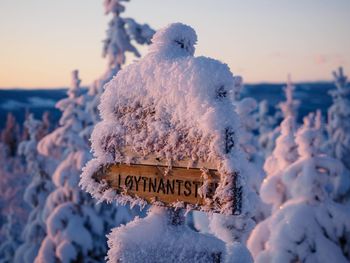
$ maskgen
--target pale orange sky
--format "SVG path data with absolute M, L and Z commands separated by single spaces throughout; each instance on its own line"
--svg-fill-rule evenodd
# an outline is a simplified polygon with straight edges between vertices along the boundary
M 283 0 L 222 0 L 217 2 L 205 0 L 181 0 L 177 1 L 155 0 L 131 0 L 126 6 L 124 17 L 130 16 L 140 22 L 146 22 L 156 29 L 173 22 L 182 22 L 191 25 L 197 32 L 199 39 L 195 55 L 203 55 L 219 59 L 228 64 L 234 73 L 242 75 L 246 82 L 284 82 L 287 74 L 291 73 L 294 81 L 330 80 L 332 70 L 342 64 L 348 73 L 350 69 L 350 36 L 348 32 L 350 23 L 350 1 L 346 0 L 291 1 Z M 70 85 L 70 71 L 78 68 L 84 85 L 88 85 L 102 74 L 106 67 L 106 62 L 101 56 L 102 43 L 109 18 L 104 15 L 101 0 L 62 0 L 58 1 L 36 0 L 25 1 L 17 0 L 0 0 L 0 87 L 7 88 L 17 87 L 32 88 L 64 87 Z

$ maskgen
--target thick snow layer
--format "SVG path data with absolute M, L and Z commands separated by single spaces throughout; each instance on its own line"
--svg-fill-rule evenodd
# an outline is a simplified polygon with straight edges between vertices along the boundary
M 345 206 L 335 202 L 349 187 L 349 177 L 344 172 L 341 162 L 335 159 L 320 153 L 318 142 L 319 134 L 319 128 L 315 127 L 312 118 L 307 118 L 302 128 L 298 130 L 295 141 L 298 147 L 299 159 L 279 172 L 278 176 L 272 176 L 269 180 L 276 177 L 286 190 L 288 188 L 288 199 L 279 208 L 275 208 L 272 215 L 256 226 L 248 240 L 248 246 L 256 262 L 348 262 L 349 258 L 350 247 L 347 241 L 350 232 L 349 209 Z M 271 198 L 280 201 L 276 196 L 276 192 L 272 189 L 277 185 L 270 184 L 272 193 Z M 269 186 L 263 191 L 267 194 Z
M 98 199 L 107 201 L 116 200 L 121 203 L 131 200 L 117 194 L 92 179 L 92 174 L 102 165 L 118 162 L 131 162 L 124 156 L 123 149 L 126 146 L 132 147 L 135 152 L 142 156 L 153 154 L 168 161 L 170 166 L 172 160 L 180 160 L 186 158 L 191 160 L 216 161 L 218 169 L 222 176 L 222 180 L 216 192 L 216 198 L 223 201 L 224 205 L 220 208 L 222 213 L 232 213 L 233 187 L 234 172 L 240 175 L 237 179 L 239 186 L 245 187 L 245 174 L 247 162 L 237 143 L 239 120 L 230 98 L 234 90 L 235 81 L 227 65 L 216 60 L 204 57 L 193 57 L 195 44 L 197 38 L 193 29 L 182 24 L 172 24 L 156 33 L 153 38 L 149 54 L 144 58 L 120 71 L 115 78 L 106 85 L 101 100 L 100 109 L 102 121 L 96 125 L 92 135 L 92 147 L 95 158 L 84 169 L 81 179 L 81 186 Z M 243 212 L 247 212 L 250 208 L 248 200 L 249 189 L 243 188 Z M 140 200 L 135 200 L 140 204 L 145 204 Z
M 301 262 L 337 262 L 341 263 L 349 262 L 349 258 L 345 256 L 349 253 L 349 244 L 342 244 L 350 229 L 350 213 L 346 208 L 336 203 L 330 202 L 311 204 L 300 201 L 290 200 L 268 220 L 257 226 L 249 240 L 248 247 L 254 257 L 255 262 L 260 263 Z
M 197 262 L 220 262 L 215 260 L 221 259 L 222 263 L 225 255 L 225 244 L 220 240 L 212 236 L 205 234 L 201 234 L 192 230 L 187 226 L 182 224 L 178 225 L 170 224 L 168 212 L 166 208 L 152 207 L 147 217 L 142 219 L 138 218 L 124 226 L 115 229 L 108 235 L 109 241 L 108 262 L 125 262 L 132 263 L 143 262 L 147 263 L 176 262 L 192 263 Z

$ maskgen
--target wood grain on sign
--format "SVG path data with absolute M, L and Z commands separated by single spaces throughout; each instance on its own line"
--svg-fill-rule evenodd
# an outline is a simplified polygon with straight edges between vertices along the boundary
M 172 167 L 170 171 L 167 166 L 160 166 L 140 164 L 114 164 L 102 169 L 94 175 L 95 179 L 100 180 L 105 179 L 109 185 L 119 193 L 129 195 L 133 197 L 139 197 L 151 203 L 155 201 L 160 201 L 166 205 L 180 201 L 190 204 L 201 206 L 205 204 L 205 198 L 200 196 L 198 190 L 203 184 L 204 180 L 202 171 L 197 168 Z M 209 187 L 210 190 L 206 198 L 211 198 L 217 186 L 220 179 L 219 173 L 215 170 L 209 169 L 207 171 Z

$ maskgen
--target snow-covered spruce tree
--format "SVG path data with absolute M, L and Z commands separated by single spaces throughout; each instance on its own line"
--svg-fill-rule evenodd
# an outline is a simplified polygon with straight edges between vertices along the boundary
M 1 133 L 1 140 L 4 145 L 5 145 L 7 153 L 8 156 L 13 157 L 15 156 L 17 152 L 17 148 L 20 140 L 19 130 L 19 126 L 16 120 L 14 115 L 12 113 L 8 113 L 7 116 L 6 124 L 4 128 Z
M 8 243 L 15 249 L 20 243 L 21 238 L 20 236 L 25 222 L 28 215 L 28 208 L 23 201 L 23 196 L 24 190 L 28 182 L 28 178 L 25 174 L 25 169 L 23 161 L 17 154 L 18 143 L 20 142 L 19 135 L 19 127 L 13 115 L 8 113 L 7 121 L 4 129 L 1 133 L 0 152 L 0 229 L 0 244 L 4 244 L 1 248 L 0 254 L 6 254 L 6 260 L 13 262 L 14 253 L 3 251 L 3 249 L 8 250 Z
M 275 127 L 277 122 L 276 118 L 272 115 L 270 113 L 269 104 L 267 100 L 264 100 L 259 103 L 257 116 L 258 122 L 258 133 L 259 135 L 258 140 L 260 155 L 265 159 L 267 155 L 271 153 L 268 148 L 271 143 L 272 138 L 271 137 L 273 133 L 274 127 Z
M 106 252 L 104 233 L 105 232 L 103 219 L 98 216 L 94 203 L 91 198 L 86 193 L 82 192 L 78 185 L 80 172 L 85 163 L 91 158 L 89 152 L 87 144 L 79 134 L 81 130 L 85 127 L 88 118 L 83 110 L 84 105 L 80 105 L 83 98 L 77 71 L 73 71 L 72 78 L 72 85 L 68 92 L 68 97 L 59 101 L 56 106 L 63 112 L 59 122 L 60 126 L 50 134 L 43 138 L 39 143 L 38 148 L 41 153 L 47 155 L 51 155 L 51 149 L 62 148 L 63 152 L 57 155 L 60 161 L 53 174 L 52 179 L 56 189 L 48 196 L 43 213 L 43 217 L 46 223 L 46 228 L 47 234 L 40 247 L 39 252 L 35 260 L 36 263 L 49 262 L 102 262 Z
M 39 141 L 45 136 L 52 131 L 53 126 L 51 122 L 51 116 L 49 111 L 46 111 L 42 114 L 41 123 L 39 130 L 37 134 L 37 141 Z
M 320 154 L 318 142 L 319 130 L 308 120 L 297 133 L 296 142 L 298 147 L 299 159 L 284 170 L 282 177 L 282 183 L 287 186 L 291 198 L 286 202 L 268 218 L 257 226 L 253 231 L 248 241 L 248 247 L 253 255 L 255 262 L 267 262 L 271 263 L 278 262 L 349 262 L 350 250 L 349 236 L 350 230 L 350 211 L 344 206 L 334 201 L 343 189 L 343 185 L 346 180 L 341 162 L 324 154 Z
M 287 83 L 285 88 L 284 89 L 285 94 L 286 98 L 286 101 L 282 102 L 278 105 L 282 112 L 283 116 L 284 119 L 288 117 L 293 117 L 295 122 L 296 121 L 297 121 L 298 114 L 298 110 L 300 103 L 300 101 L 293 99 L 294 95 L 295 87 L 292 82 L 291 79 L 290 75 L 288 75 Z
M 258 125 L 256 116 L 255 112 L 257 109 L 257 104 L 256 100 L 250 97 L 244 98 L 242 100 L 241 96 L 242 90 L 244 86 L 243 82 L 243 78 L 240 76 L 234 76 L 234 89 L 232 92 L 231 96 L 234 102 L 235 107 L 237 113 L 240 118 L 241 127 L 240 134 L 240 144 L 242 149 L 246 152 L 248 160 L 251 161 L 256 162 L 258 157 L 257 154 L 257 139 L 254 133 L 258 129 Z
M 5 224 L 1 226 L 3 231 L 4 231 L 4 235 L 3 240 L 0 240 L 0 263 L 12 263 L 14 262 L 15 252 L 20 244 L 20 235 L 22 227 L 22 222 L 20 222 L 21 218 L 16 218 L 16 214 L 11 211 L 7 214 L 7 219 Z
M 103 56 L 108 59 L 108 69 L 105 74 L 100 80 L 99 86 L 102 87 L 119 71 L 126 60 L 126 53 L 129 52 L 140 58 L 140 54 L 135 46 L 130 42 L 133 40 L 142 45 L 145 44 L 149 44 L 154 32 L 147 24 L 140 24 L 131 18 L 122 18 L 120 14 L 126 10 L 122 3 L 130 0 L 104 0 L 105 14 L 112 14 L 112 20 L 109 22 L 109 26 L 107 30 L 107 36 L 104 41 Z
M 272 210 L 275 211 L 286 201 L 287 201 L 289 196 L 288 191 L 288 187 L 282 183 L 282 177 L 285 170 L 289 166 L 297 160 L 298 156 L 297 150 L 297 146 L 294 138 L 295 122 L 293 117 L 287 117 L 281 124 L 281 134 L 277 139 L 275 148 L 271 155 L 267 158 L 264 165 L 264 169 L 266 173 L 266 177 L 263 182 L 260 189 L 260 196 L 263 201 L 268 204 L 272 205 Z
M 257 139 L 254 133 L 258 128 L 258 124 L 255 112 L 258 106 L 256 100 L 250 97 L 248 97 L 236 102 L 236 111 L 240 118 L 241 125 L 240 138 L 240 144 L 242 148 L 246 153 L 249 161 L 254 162 L 259 162 L 258 158 L 259 158 L 257 151 L 258 145 Z
M 284 87 L 284 91 L 286 99 L 285 101 L 281 102 L 277 105 L 277 111 L 273 119 L 274 123 L 278 123 L 282 116 L 282 120 L 292 116 L 296 126 L 298 116 L 298 112 L 300 101 L 294 99 L 294 95 L 295 87 L 292 83 L 290 75 L 289 74 L 286 86 Z M 265 156 L 269 156 L 272 152 L 275 147 L 275 143 L 277 138 L 280 134 L 280 126 L 278 126 L 267 135 L 264 136 L 266 140 L 265 145 L 266 145 L 265 150 Z
M 333 72 L 334 78 L 335 80 L 336 90 L 332 90 L 330 93 L 333 99 L 333 103 L 328 112 L 328 123 L 327 128 L 329 139 L 329 147 L 331 151 L 332 156 L 343 162 L 349 171 L 350 169 L 350 85 L 348 85 L 347 78 L 344 74 L 341 67 L 338 72 Z
M 229 95 L 234 90 L 234 79 L 228 67 L 218 61 L 203 57 L 194 57 L 196 35 L 193 29 L 177 22 L 159 31 L 153 37 L 149 53 L 144 58 L 120 71 L 114 79 L 107 84 L 101 100 L 100 106 L 102 121 L 96 125 L 92 137 L 92 146 L 95 158 L 89 162 L 82 172 L 81 185 L 96 198 L 100 200 L 145 205 L 145 200 L 120 194 L 105 184 L 94 179 L 94 174 L 102 166 L 117 162 L 128 163 L 133 160 L 132 156 L 125 156 L 123 150 L 127 145 L 139 156 L 154 154 L 170 163 L 187 158 L 193 161 L 204 161 L 217 160 L 217 168 L 223 178 L 213 198 L 225 200 L 219 208 L 222 214 L 230 214 L 235 204 L 234 177 L 238 187 L 242 192 L 242 207 L 238 199 L 237 207 L 241 215 L 231 216 L 229 220 L 237 222 L 238 228 L 233 230 L 238 238 L 247 234 L 253 223 L 251 218 L 253 206 L 256 196 L 246 181 L 249 176 L 247 159 L 238 144 L 239 132 L 239 119 Z M 182 223 L 181 217 L 162 207 L 153 207 L 145 219 L 138 219 L 122 227 L 114 229 L 109 236 L 109 247 L 108 258 L 109 262 L 123 261 L 128 262 L 137 262 L 141 259 L 146 262 L 212 262 L 214 256 L 223 251 L 223 242 L 215 238 L 195 232 Z M 228 262 L 251 262 L 251 258 L 245 246 L 237 238 L 230 245 L 226 258 Z M 190 205 L 178 203 L 174 206 L 190 209 Z
M 39 141 L 38 145 L 38 149 L 39 153 L 53 160 L 59 161 L 65 158 L 68 153 L 70 149 L 69 147 L 76 137 L 78 133 L 82 130 L 85 124 L 88 117 L 86 113 L 83 110 L 83 105 L 80 104 L 79 98 L 82 92 L 82 91 L 79 87 L 80 83 L 77 79 L 76 83 L 72 83 L 71 87 L 68 91 L 68 98 L 63 99 L 58 102 L 55 106 L 63 113 L 59 121 L 59 127 L 43 138 Z M 79 140 L 75 142 L 75 146 L 79 141 L 82 147 L 84 145 L 80 138 Z M 72 72 L 72 79 L 74 80 L 76 72 Z
M 49 175 L 45 171 L 45 165 L 44 158 L 37 153 L 37 147 L 38 137 L 44 132 L 45 128 L 42 122 L 35 120 L 31 114 L 30 114 L 24 124 L 29 134 L 29 140 L 20 142 L 18 152 L 25 157 L 26 165 L 26 171 L 29 176 L 31 176 L 31 181 L 25 190 L 24 199 L 29 205 L 31 209 L 28 220 L 22 234 L 23 243 L 16 251 L 14 262 L 23 263 L 32 263 L 37 255 L 40 245 L 46 234 L 46 227 L 42 218 L 42 214 L 46 199 L 49 194 L 54 188 L 53 184 Z
M 104 8 L 107 15 L 112 13 L 112 18 L 108 26 L 106 39 L 104 40 L 103 51 L 102 55 L 108 60 L 108 64 L 106 72 L 99 78 L 93 82 L 89 89 L 86 104 L 86 110 L 90 116 L 93 124 L 87 127 L 83 133 L 85 137 L 90 137 L 92 131 L 95 124 L 100 121 L 100 116 L 98 110 L 98 106 L 100 102 L 100 97 L 104 89 L 104 85 L 112 79 L 126 62 L 126 54 L 131 53 L 137 57 L 141 57 L 135 45 L 131 42 L 135 42 L 140 45 L 150 44 L 150 41 L 155 31 L 146 24 L 139 24 L 134 19 L 121 17 L 121 13 L 125 12 L 125 8 L 122 2 L 127 2 L 130 0 L 104 0 Z

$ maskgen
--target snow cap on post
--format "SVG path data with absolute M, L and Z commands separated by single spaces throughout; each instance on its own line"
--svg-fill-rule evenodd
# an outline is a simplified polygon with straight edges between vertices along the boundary
M 186 56 L 193 56 L 195 51 L 195 45 L 197 41 L 197 37 L 196 33 L 193 28 L 187 25 L 180 23 L 173 23 L 162 29 L 158 30 L 155 34 L 152 39 L 152 44 L 150 47 L 150 52 L 154 52 L 165 56 L 169 58 L 179 57 Z

